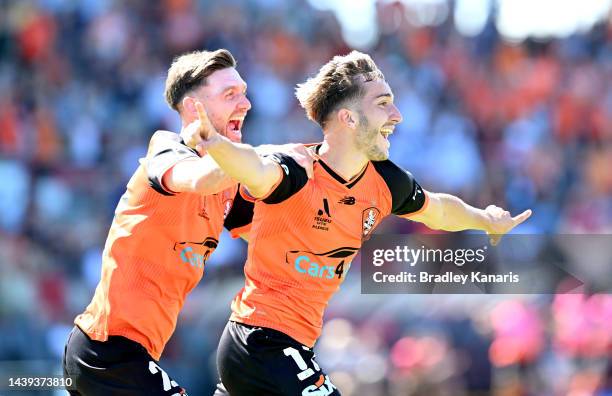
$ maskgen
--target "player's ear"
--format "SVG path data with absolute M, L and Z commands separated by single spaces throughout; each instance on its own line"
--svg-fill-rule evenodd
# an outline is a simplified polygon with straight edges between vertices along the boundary
M 342 108 L 338 111 L 337 116 L 338 120 L 344 125 L 350 128 L 351 129 L 356 129 L 357 125 L 357 120 L 358 122 L 357 116 L 354 112 L 349 109 L 345 108 Z
M 196 102 L 194 98 L 189 96 L 186 96 L 182 99 L 181 104 L 181 109 L 184 114 L 189 114 L 193 116 L 197 117 L 197 110 L 195 106 L 195 102 Z

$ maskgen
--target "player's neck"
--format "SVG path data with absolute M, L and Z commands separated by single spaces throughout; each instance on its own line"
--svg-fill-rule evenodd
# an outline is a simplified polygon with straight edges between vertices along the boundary
M 350 180 L 361 172 L 368 162 L 368 158 L 355 148 L 353 144 L 345 139 L 337 138 L 334 135 L 330 134 L 325 136 L 323 143 L 319 150 L 319 155 L 323 161 L 345 180 Z

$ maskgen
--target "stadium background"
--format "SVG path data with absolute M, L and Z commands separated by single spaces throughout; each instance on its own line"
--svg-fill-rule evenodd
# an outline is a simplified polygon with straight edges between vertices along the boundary
M 480 0 L 360 1 L 244 0 L 197 2 L 186 0 L 144 1 L 91 0 L 0 1 L 0 372 L 21 364 L 28 370 L 59 373 L 62 350 L 74 316 L 86 307 L 98 279 L 101 251 L 116 204 L 153 131 L 160 128 L 178 130 L 178 118 L 163 102 L 163 81 L 172 56 L 191 49 L 228 47 L 238 60 L 253 106 L 242 132 L 248 144 L 319 141 L 320 131 L 303 116 L 291 89 L 331 57 L 355 47 L 371 53 L 390 83 L 405 119 L 392 137 L 392 159 L 412 171 L 427 189 L 457 194 L 477 207 L 495 203 L 516 213 L 530 207 L 535 214 L 519 231 L 526 233 L 612 233 L 612 27 L 609 1 L 510 1 Z M 319 360 L 346 395 L 611 395 L 612 303 L 610 295 L 520 296 L 365 296 L 360 294 L 358 271 L 353 271 L 327 311 L 325 331 L 317 347 Z M 215 382 L 214 350 L 229 313 L 229 301 L 240 287 L 245 245 L 225 236 L 206 268 L 205 278 L 188 299 L 161 365 L 194 395 L 209 394 Z M 378 232 L 428 232 L 416 224 L 389 220 Z M 548 30 L 551 21 L 562 25 L 559 31 Z

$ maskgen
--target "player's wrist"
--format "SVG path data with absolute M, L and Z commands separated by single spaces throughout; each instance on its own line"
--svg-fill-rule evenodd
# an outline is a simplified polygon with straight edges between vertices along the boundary
M 494 220 L 490 213 L 489 213 L 484 209 L 475 209 L 475 220 L 476 226 L 473 228 L 484 231 L 488 233 L 492 233 Z

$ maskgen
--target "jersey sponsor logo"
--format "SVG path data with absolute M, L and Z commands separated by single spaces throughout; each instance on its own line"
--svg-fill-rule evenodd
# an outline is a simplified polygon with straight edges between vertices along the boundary
M 329 208 L 329 204 L 327 198 L 324 198 L 323 201 L 323 209 L 319 209 L 318 212 L 318 216 L 322 216 L 325 214 L 326 216 L 331 218 L 331 216 Z
M 181 262 L 188 264 L 196 268 L 204 268 L 207 260 L 218 245 L 218 240 L 209 236 L 202 242 L 191 242 L 187 241 L 181 242 L 176 242 L 173 249 L 174 251 L 178 251 Z M 203 250 L 200 248 L 204 246 L 204 253 L 197 252 Z M 196 252 L 195 248 L 199 251 Z
M 377 222 L 380 216 L 380 210 L 375 207 L 370 207 L 362 212 L 362 237 L 368 239 L 374 229 Z
M 357 202 L 356 201 L 355 197 L 351 196 L 345 196 L 345 197 L 340 199 L 338 202 L 339 203 L 346 205 L 353 205 Z
M 297 250 L 293 250 L 286 253 L 286 263 L 292 266 L 294 270 L 301 274 L 314 278 L 325 279 L 333 279 L 336 277 L 341 280 L 350 267 L 352 256 L 354 256 L 359 248 L 346 247 L 342 247 L 325 253 L 316 253 L 308 251 Z
M 332 222 L 331 217 L 328 200 L 325 197 L 323 200 L 322 208 L 319 209 L 316 216 L 314 218 L 314 223 L 312 226 L 312 228 L 325 231 L 329 231 L 329 226 Z

